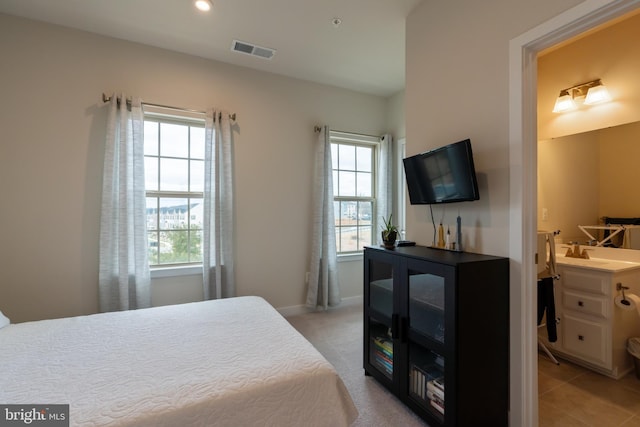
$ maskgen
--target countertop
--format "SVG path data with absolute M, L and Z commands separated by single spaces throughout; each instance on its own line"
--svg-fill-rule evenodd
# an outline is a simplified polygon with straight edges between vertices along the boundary
M 626 261 L 601 258 L 592 258 L 588 259 L 567 257 L 563 255 L 556 254 L 556 263 L 560 265 L 573 266 L 582 268 L 602 271 L 614 273 L 619 272 L 640 269 L 640 262 Z

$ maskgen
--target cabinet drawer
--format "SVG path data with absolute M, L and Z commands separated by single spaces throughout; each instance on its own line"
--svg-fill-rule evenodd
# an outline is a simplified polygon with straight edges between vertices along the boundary
M 605 324 L 575 317 L 565 314 L 562 324 L 563 332 L 563 345 L 566 351 L 572 353 L 576 356 L 592 363 L 607 367 L 608 363 L 609 346 L 607 340 L 608 336 Z
M 562 297 L 563 303 L 563 307 L 580 313 L 592 315 L 604 318 L 608 318 L 608 309 L 609 305 L 606 298 L 580 293 L 568 291 L 564 291 Z
M 610 291 L 609 289 L 611 281 L 610 276 L 597 273 L 592 270 L 576 269 L 564 268 L 561 275 L 563 287 L 574 289 L 582 291 L 604 295 L 609 295 Z

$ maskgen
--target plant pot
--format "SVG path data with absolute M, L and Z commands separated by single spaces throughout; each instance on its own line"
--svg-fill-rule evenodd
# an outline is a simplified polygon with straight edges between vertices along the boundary
M 397 233 L 396 231 L 386 232 L 384 231 L 380 234 L 382 234 L 383 246 L 388 249 L 391 249 L 395 247 L 395 243 L 397 238 Z

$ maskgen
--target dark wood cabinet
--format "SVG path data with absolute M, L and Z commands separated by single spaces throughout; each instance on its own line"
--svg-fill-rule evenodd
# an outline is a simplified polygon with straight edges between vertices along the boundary
M 507 258 L 413 246 L 389 250 L 379 247 L 366 247 L 364 253 L 364 372 L 374 377 L 432 426 L 508 426 L 509 366 L 509 262 Z

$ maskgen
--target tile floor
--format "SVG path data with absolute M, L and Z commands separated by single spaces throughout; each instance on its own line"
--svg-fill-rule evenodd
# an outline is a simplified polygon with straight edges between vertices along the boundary
M 540 353 L 538 358 L 539 366 L 538 370 L 539 392 L 539 427 L 559 426 L 566 427 L 582 427 L 586 426 L 601 427 L 640 427 L 640 380 L 632 373 L 619 380 L 615 380 L 560 359 L 560 365 L 556 365 L 545 355 Z

